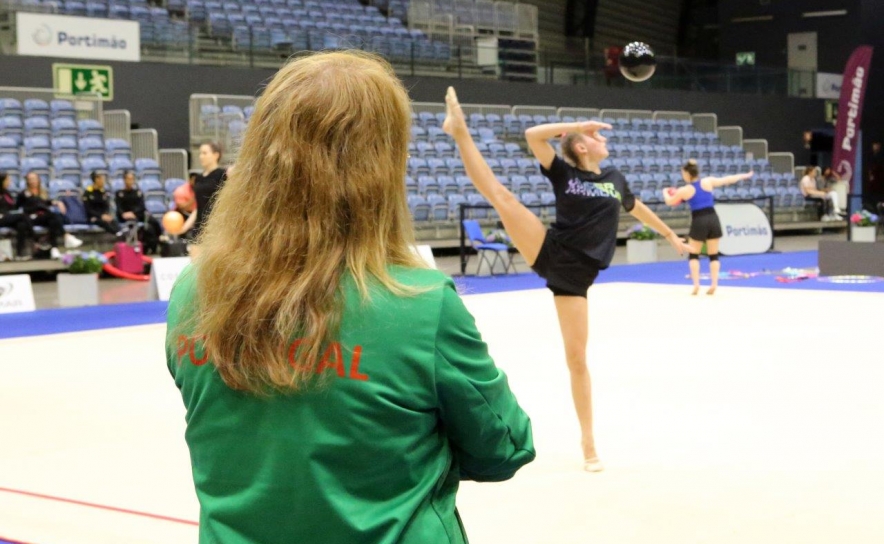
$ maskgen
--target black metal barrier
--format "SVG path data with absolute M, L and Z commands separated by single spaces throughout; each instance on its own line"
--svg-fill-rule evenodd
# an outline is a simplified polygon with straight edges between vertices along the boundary
M 468 260 L 466 235 L 463 225 L 464 220 L 467 219 L 466 214 L 466 209 L 494 209 L 490 204 L 467 204 L 463 203 L 459 205 L 459 238 L 460 266 L 461 274 L 465 274 Z M 773 196 L 763 196 L 759 197 L 746 199 L 734 199 L 724 200 L 717 202 L 721 204 L 736 203 L 749 203 L 757 205 L 758 201 L 766 201 L 765 207 L 771 230 L 771 244 L 768 251 L 775 251 L 775 205 Z M 540 208 L 555 207 L 555 203 L 539 204 L 522 205 L 528 208 Z M 646 204 L 665 204 L 661 201 L 642 201 Z

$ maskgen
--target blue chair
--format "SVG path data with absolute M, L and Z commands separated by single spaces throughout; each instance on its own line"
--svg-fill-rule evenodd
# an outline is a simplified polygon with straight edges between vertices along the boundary
M 134 170 L 134 165 L 131 160 L 125 157 L 117 157 L 115 158 L 111 158 L 108 162 L 109 169 L 111 177 L 121 177 L 126 170 Z
M 23 108 L 21 102 L 15 99 L 9 98 L 0 98 L 0 117 L 13 116 L 20 118 L 23 116 Z
M 98 120 L 88 119 L 78 120 L 78 125 L 79 137 L 82 138 L 95 137 L 103 140 L 104 136 L 104 128 Z
M 17 141 L 12 138 L 3 136 L 5 137 L 0 137 L 0 156 L 9 157 L 13 157 L 17 160 L 20 155 L 20 148 Z
M 465 170 L 462 159 L 457 158 L 446 158 L 445 162 L 447 166 L 449 175 L 454 176 L 458 176 L 465 175 Z
M 459 192 L 461 195 L 468 196 L 475 194 L 478 192 L 474 185 L 469 177 L 464 175 L 456 177 L 456 182 L 459 188 Z
M 439 186 L 439 192 L 444 196 L 449 196 L 455 194 L 459 194 L 459 187 L 457 183 L 453 177 L 449 176 L 439 176 L 436 178 Z
M 71 102 L 67 100 L 51 100 L 50 106 L 51 118 L 56 119 L 65 118 L 75 120 L 76 118 L 76 112 Z
M 87 156 L 82 159 L 81 164 L 81 173 L 84 178 L 88 177 L 94 171 L 105 174 L 108 174 L 108 166 L 102 157 L 94 156 Z
M 459 217 L 460 209 L 461 204 L 466 204 L 466 197 L 460 194 L 454 194 L 448 195 L 449 217 L 455 218 Z
M 449 220 L 449 206 L 447 197 L 437 194 L 427 196 L 427 202 L 430 207 L 432 220 L 439 222 L 445 222 Z
M 415 222 L 425 222 L 429 221 L 430 215 L 430 207 L 425 198 L 418 195 L 409 195 L 407 198 L 408 204 Z
M 542 215 L 542 209 L 538 195 L 531 193 L 524 193 L 520 195 L 521 202 L 533 213 L 540 218 Z
M 466 235 L 469 240 L 471 247 L 477 252 L 478 258 L 476 273 L 478 275 L 481 271 L 482 263 L 486 263 L 490 274 L 494 274 L 495 266 L 502 264 L 504 268 L 504 274 L 515 270 L 509 250 L 508 245 L 501 243 L 488 243 L 477 220 L 464 220 L 462 224 Z M 489 252 L 492 257 L 489 259 Z
M 33 117 L 24 119 L 24 137 L 39 136 L 44 136 L 48 137 L 51 136 L 51 127 L 48 118 L 44 117 Z
M 474 192 L 467 195 L 467 201 L 470 206 L 481 206 L 467 209 L 467 216 L 472 219 L 484 219 L 488 217 L 488 211 L 487 202 L 482 195 L 477 192 Z
M 76 158 L 68 157 L 56 157 L 53 164 L 55 172 L 55 176 L 60 179 L 72 182 L 76 185 L 80 185 L 82 177 L 80 164 Z
M 534 191 L 533 187 L 526 176 L 518 175 L 512 175 L 510 178 L 511 189 L 514 194 L 521 195 L 527 193 L 533 193 Z
M 539 194 L 540 198 L 540 203 L 543 204 L 543 214 L 547 217 L 556 217 L 556 196 L 553 192 L 546 191 Z
M 158 163 L 154 159 L 146 158 L 135 159 L 135 169 L 137 177 L 142 181 L 153 180 L 159 182 L 162 177 L 162 172 Z
M 49 138 L 45 136 L 32 136 L 24 139 L 24 145 L 25 155 L 28 157 L 40 158 L 48 163 L 51 158 L 51 150 Z
M 164 186 L 167 195 L 172 195 L 177 188 L 185 184 L 187 182 L 183 179 L 177 178 L 170 178 L 165 181 Z
M 26 174 L 30 172 L 37 173 L 44 182 L 48 182 L 50 175 L 50 169 L 47 161 L 42 158 L 27 157 L 20 160 L 20 170 Z
M 131 159 L 132 151 L 130 144 L 123 139 L 111 138 L 105 142 L 106 155 L 108 159 L 121 158 Z
M 39 99 L 28 99 L 24 101 L 24 114 L 26 118 L 33 117 L 38 117 L 49 118 L 50 110 L 48 103 L 46 101 Z
M 410 176 L 406 176 L 406 180 L 405 180 L 407 195 L 418 195 L 418 186 L 416 181 Z
M 421 196 L 439 195 L 441 191 L 440 186 L 435 177 L 427 176 L 420 176 L 418 179 L 418 191 Z
M 168 211 L 168 207 L 165 203 L 158 200 L 145 200 L 145 208 L 148 214 L 155 217 L 159 217 L 163 215 Z

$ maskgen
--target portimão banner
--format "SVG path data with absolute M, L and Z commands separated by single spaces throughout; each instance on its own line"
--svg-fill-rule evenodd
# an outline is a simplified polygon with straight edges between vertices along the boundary
M 868 82 L 873 49 L 871 46 L 861 46 L 856 49 L 850 57 L 845 68 L 841 90 L 837 123 L 834 145 L 832 165 L 839 178 L 848 182 L 851 187 L 853 179 L 864 97 Z

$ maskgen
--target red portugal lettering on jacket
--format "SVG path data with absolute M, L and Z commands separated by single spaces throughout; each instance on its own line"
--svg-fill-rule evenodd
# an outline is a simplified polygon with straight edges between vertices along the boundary
M 298 351 L 303 342 L 303 339 L 297 339 L 289 346 L 288 357 L 288 361 L 291 367 L 297 370 L 309 370 L 310 366 L 309 364 L 300 364 L 297 359 Z
M 176 351 L 179 359 L 180 360 L 187 354 L 189 345 L 189 338 L 184 335 L 179 335 L 177 339 Z
M 330 368 L 334 369 L 339 377 L 345 377 L 345 372 L 342 353 L 340 344 L 334 341 L 326 350 L 319 365 L 316 370 L 317 374 L 322 373 L 325 369 Z M 333 360 L 329 358 L 333 356 Z
M 203 346 L 203 351 L 202 358 L 197 358 L 196 354 L 196 350 L 197 338 L 191 338 L 189 342 L 189 351 L 188 349 L 189 356 L 193 365 L 198 366 L 204 365 L 208 360 L 209 356 L 207 350 Z
M 355 380 L 364 381 L 369 381 L 369 375 L 359 373 L 359 366 L 361 358 L 362 346 L 358 345 L 354 347 L 350 370 L 350 378 Z

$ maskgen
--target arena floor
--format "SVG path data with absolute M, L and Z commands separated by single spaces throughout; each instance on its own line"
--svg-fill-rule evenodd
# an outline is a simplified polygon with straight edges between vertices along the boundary
M 499 365 L 509 374 L 512 387 L 533 421 L 538 459 L 504 484 L 464 484 L 458 502 L 472 544 L 525 543 L 585 544 L 884 543 L 884 366 L 868 354 L 881 329 L 873 320 L 884 303 L 884 293 L 723 286 L 715 297 L 689 297 L 687 285 L 613 282 L 596 285 L 590 293 L 591 329 L 589 356 L 595 390 L 598 447 L 607 470 L 598 474 L 582 473 L 578 435 L 552 301 L 546 290 L 534 289 L 465 296 Z M 163 362 L 163 325 L 143 326 L 0 340 L 0 537 L 35 544 L 163 543 L 196 542 L 198 511 L 184 438 L 183 405 Z

